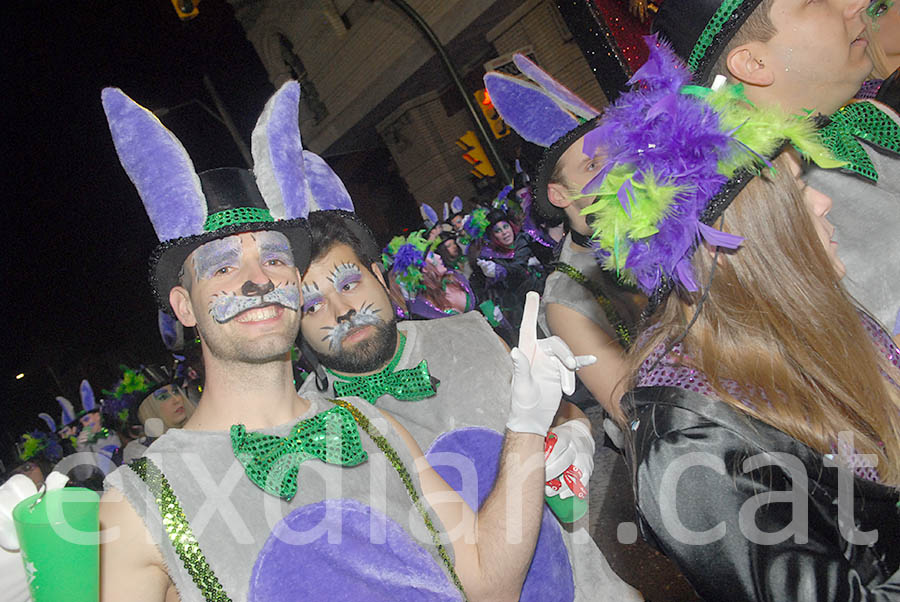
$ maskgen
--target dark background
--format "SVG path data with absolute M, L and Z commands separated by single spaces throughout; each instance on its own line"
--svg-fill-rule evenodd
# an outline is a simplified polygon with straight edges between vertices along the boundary
M 117 160 L 100 101 L 100 90 L 115 85 L 150 110 L 186 104 L 169 112 L 160 119 L 184 143 L 198 170 L 245 164 L 227 130 L 191 99 L 215 106 L 203 85 L 202 74 L 208 73 L 246 142 L 264 102 L 274 91 L 258 58 L 225 0 L 203 0 L 198 18 L 182 23 L 169 0 L 77 1 L 36 0 L 4 3 L 3 55 L 6 63 L 6 173 L 3 204 L 4 239 L 3 278 L 5 314 L 0 459 L 8 463 L 12 458 L 14 440 L 23 432 L 45 427 L 36 414 L 44 410 L 59 420 L 60 411 L 54 397 L 63 394 L 79 409 L 78 382 L 89 377 L 96 392 L 115 383 L 119 362 L 131 365 L 168 361 L 156 327 L 156 310 L 147 281 L 147 258 L 158 241 L 136 193 Z

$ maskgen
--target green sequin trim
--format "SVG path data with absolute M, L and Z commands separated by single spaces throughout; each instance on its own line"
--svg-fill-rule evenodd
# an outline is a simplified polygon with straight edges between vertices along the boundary
M 441 543 L 439 535 L 413 484 L 411 476 L 397 453 L 387 440 L 360 410 L 346 400 L 338 399 L 330 399 L 331 402 L 349 411 L 360 427 L 373 441 L 389 460 L 395 469 L 406 488 L 411 501 L 421 515 L 426 526 L 432 537 L 433 542 L 454 584 L 460 592 L 465 600 L 466 598 L 463 586 L 456 572 L 450 557 Z
M 610 324 L 614 329 L 620 342 L 626 349 L 630 347 L 633 341 L 633 334 L 622 319 L 618 315 L 610 300 L 602 293 L 595 283 L 591 281 L 582 273 L 571 265 L 561 262 L 554 264 L 556 270 L 568 276 L 574 281 L 588 289 L 595 297 L 598 303 L 603 310 Z
M 700 61 L 704 57 L 712 43 L 732 14 L 745 0 L 724 0 L 705 27 L 694 46 L 687 62 L 689 67 L 692 72 L 696 72 Z
M 229 225 L 246 223 L 269 222 L 275 222 L 268 209 L 248 207 L 239 207 L 222 211 L 212 214 L 207 217 L 203 227 L 205 231 L 214 231 Z
M 149 458 L 141 457 L 128 465 L 131 469 L 148 487 L 155 499 L 166 531 L 178 556 L 206 601 L 210 602 L 231 602 L 206 559 L 173 490 L 161 470 Z
M 406 336 L 399 332 L 400 339 L 397 351 L 387 366 L 373 374 L 362 376 L 351 376 L 338 374 L 328 368 L 329 373 L 336 377 L 333 387 L 336 395 L 343 397 L 353 396 L 363 398 L 373 405 L 381 395 L 389 394 L 402 401 L 418 401 L 435 395 L 439 381 L 433 380 L 428 372 L 427 361 L 423 360 L 412 368 L 396 370 L 405 346 Z

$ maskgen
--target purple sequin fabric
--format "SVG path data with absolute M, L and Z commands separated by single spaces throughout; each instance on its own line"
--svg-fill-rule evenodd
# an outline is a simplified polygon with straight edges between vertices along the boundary
M 661 345 L 654 350 L 643 363 L 638 374 L 637 387 L 674 387 L 702 394 L 714 399 L 720 399 L 703 373 L 677 360 L 681 357 L 682 349 L 678 343 L 664 358 L 665 346 Z M 834 453 L 840 461 L 854 471 L 858 477 L 871 481 L 880 482 L 878 471 L 867 459 L 864 455 L 856 453 L 854 449 L 844 441 L 840 440 L 831 446 Z M 900 349 L 878 323 L 866 314 L 861 313 L 861 319 L 878 352 L 886 357 L 889 362 L 900 369 Z M 727 380 L 722 382 L 722 387 L 730 394 L 750 408 L 753 404 L 745 399 L 746 391 L 734 381 Z M 885 375 L 894 386 L 900 388 L 900 385 Z
M 874 79 L 872 80 L 868 80 L 863 83 L 860 89 L 855 96 L 856 99 L 875 99 L 884 80 L 880 79 Z

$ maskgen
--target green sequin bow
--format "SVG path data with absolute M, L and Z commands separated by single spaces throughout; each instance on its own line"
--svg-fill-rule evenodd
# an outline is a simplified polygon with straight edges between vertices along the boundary
M 380 371 L 370 375 L 349 377 L 328 371 L 333 375 L 341 379 L 334 382 L 334 390 L 336 395 L 341 397 L 354 396 L 362 398 L 372 404 L 382 395 L 388 394 L 402 401 L 418 401 L 435 395 L 439 381 L 430 376 L 427 363 L 424 359 L 414 368 L 395 370 L 404 349 L 406 338 L 401 332 L 399 348 L 390 363 Z
M 285 437 L 248 432 L 243 425 L 231 425 L 231 441 L 234 454 L 244 467 L 248 478 L 266 492 L 288 501 L 293 498 L 297 490 L 297 472 L 300 464 L 308 459 L 317 458 L 327 463 L 353 467 L 367 460 L 367 454 L 362 447 L 357 425 L 350 412 L 339 406 L 298 422 Z
M 823 144 L 830 150 L 835 158 L 847 163 L 846 168 L 875 182 L 878 182 L 878 174 L 861 143 L 856 138 L 861 138 L 877 146 L 895 153 L 900 153 L 900 126 L 876 106 L 869 102 L 856 102 L 844 106 L 831 116 L 831 122 L 819 131 Z

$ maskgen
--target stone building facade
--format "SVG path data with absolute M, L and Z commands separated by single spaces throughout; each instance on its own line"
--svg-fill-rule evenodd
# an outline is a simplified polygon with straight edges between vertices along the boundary
M 399 176 L 417 202 L 428 202 L 437 210 L 456 194 L 467 200 L 476 194 L 476 183 L 454 140 L 476 126 L 449 74 L 416 24 L 389 0 L 230 0 L 238 19 L 258 53 L 275 87 L 292 77 L 302 81 L 301 128 L 304 146 L 330 160 L 352 153 L 389 152 Z M 540 65 L 599 109 L 607 100 L 552 0 L 406 0 L 431 28 L 454 62 L 469 94 L 480 88 L 485 63 L 519 50 L 529 49 Z M 521 142 L 514 133 L 498 142 L 500 152 L 511 162 L 513 149 Z M 497 191 L 504 184 L 493 182 Z

